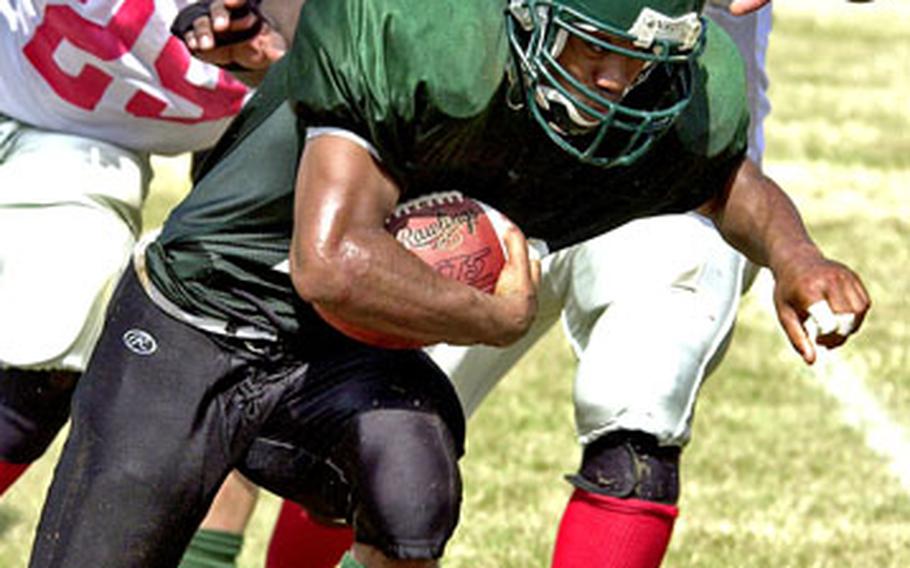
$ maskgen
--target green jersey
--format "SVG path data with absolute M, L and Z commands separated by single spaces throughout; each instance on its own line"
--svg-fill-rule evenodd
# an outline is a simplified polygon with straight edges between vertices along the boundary
M 186 200 L 177 207 L 146 255 L 150 279 L 162 296 L 186 312 L 279 333 L 298 333 L 308 327 L 314 312 L 297 297 L 285 271 L 293 220 L 293 196 L 296 167 L 308 131 L 325 128 L 346 130 L 365 140 L 402 189 L 402 200 L 437 191 L 456 190 L 490 204 L 520 226 L 527 236 L 543 240 L 554 250 L 591 238 L 635 218 L 694 209 L 722 189 L 744 156 L 748 119 L 742 63 L 736 47 L 718 27 L 709 23 L 705 50 L 698 63 L 692 101 L 674 125 L 646 155 L 631 165 L 603 168 L 580 163 L 553 143 L 515 98 L 509 70 L 512 58 L 506 37 L 503 0 L 309 0 L 304 6 L 291 52 L 271 70 L 263 85 L 216 147 L 203 174 Z

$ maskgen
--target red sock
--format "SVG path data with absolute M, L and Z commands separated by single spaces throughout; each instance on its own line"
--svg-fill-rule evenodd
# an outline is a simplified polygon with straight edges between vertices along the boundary
M 596 494 L 576 489 L 570 499 L 562 518 L 555 546 L 552 568 L 658 568 L 667 549 L 678 510 L 675 506 L 656 503 L 637 499 L 623 499 Z
M 0 461 L 0 495 L 3 495 L 10 486 L 23 474 L 30 464 L 18 464 Z
M 334 568 L 353 543 L 353 531 L 347 527 L 329 526 L 315 522 L 302 507 L 290 501 L 285 500 L 272 534 L 267 554 L 266 568 Z

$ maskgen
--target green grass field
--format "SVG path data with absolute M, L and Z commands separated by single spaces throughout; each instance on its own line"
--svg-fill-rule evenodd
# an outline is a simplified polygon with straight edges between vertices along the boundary
M 904 463 L 902 479 L 894 470 L 888 453 L 892 439 L 907 445 L 910 416 L 910 277 L 910 83 L 910 0 L 880 0 L 872 4 L 847 4 L 841 0 L 778 0 L 769 61 L 773 110 L 767 124 L 767 170 L 790 192 L 801 208 L 813 235 L 829 254 L 846 262 L 862 274 L 875 303 L 861 335 L 818 369 L 805 368 L 789 347 L 756 289 L 745 299 L 731 352 L 704 388 L 695 422 L 693 443 L 684 455 L 682 512 L 665 567 L 910 567 L 910 462 Z M 443 563 L 450 568 L 522 568 L 547 566 L 558 519 L 570 489 L 561 476 L 577 466 L 570 398 L 574 361 L 559 330 L 555 328 L 498 389 L 469 425 L 468 453 L 462 464 L 466 488 L 461 524 Z M 0 504 L 0 567 L 24 568 L 36 517 L 60 443 L 32 469 Z M 836 397 L 828 388 L 838 370 L 853 373 L 896 425 L 872 423 L 851 405 L 856 396 Z M 162 160 L 147 212 L 151 225 L 186 187 L 182 177 L 185 160 Z M 259 567 L 278 503 L 272 496 L 262 496 L 240 561 L 243 568 Z M 876 425 L 884 427 L 884 440 L 869 433 Z

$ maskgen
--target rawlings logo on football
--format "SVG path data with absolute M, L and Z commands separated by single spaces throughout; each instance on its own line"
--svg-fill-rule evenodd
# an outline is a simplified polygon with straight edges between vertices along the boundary
M 438 250 L 453 250 L 461 246 L 464 240 L 463 228 L 469 234 L 475 234 L 477 218 L 480 212 L 473 210 L 464 210 L 453 215 L 441 212 L 437 214 L 435 221 L 419 227 L 404 227 L 396 232 L 396 239 L 408 249 L 431 248 Z

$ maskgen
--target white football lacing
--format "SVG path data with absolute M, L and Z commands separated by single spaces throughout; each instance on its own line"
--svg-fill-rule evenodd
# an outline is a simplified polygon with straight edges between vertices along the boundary
M 426 207 L 445 204 L 461 202 L 465 200 L 464 196 L 461 192 L 455 191 L 447 191 L 443 192 L 437 192 L 421 196 L 400 204 L 396 207 L 390 215 L 387 221 L 405 216 L 416 210 Z

